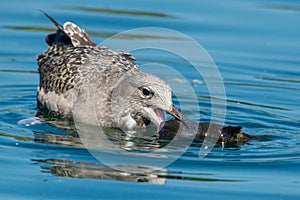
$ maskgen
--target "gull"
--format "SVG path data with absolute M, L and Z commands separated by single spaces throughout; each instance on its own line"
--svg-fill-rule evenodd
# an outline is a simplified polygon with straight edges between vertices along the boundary
M 96 100 L 91 102 L 97 117 L 97 122 L 100 126 L 107 127 L 115 127 L 133 129 L 139 127 L 146 127 L 152 123 L 159 128 L 165 121 L 165 112 L 171 115 L 178 120 L 182 120 L 182 115 L 172 103 L 172 91 L 169 85 L 165 81 L 154 75 L 142 72 L 136 62 L 136 59 L 129 53 L 125 51 L 114 51 L 106 47 L 96 45 L 85 31 L 73 23 L 67 22 L 62 26 L 45 12 L 46 17 L 57 27 L 56 33 L 51 34 L 46 37 L 46 41 L 48 45 L 48 49 L 43 53 L 37 57 L 39 69 L 40 84 L 38 89 L 37 96 L 38 108 L 44 112 L 58 117 L 74 119 L 74 111 L 78 101 L 81 97 L 93 93 Z M 89 118 L 90 113 L 83 110 L 80 114 L 82 119 Z

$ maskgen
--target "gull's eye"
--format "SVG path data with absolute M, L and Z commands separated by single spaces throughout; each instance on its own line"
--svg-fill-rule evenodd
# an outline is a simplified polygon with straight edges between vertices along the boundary
M 148 96 L 152 93 L 151 92 L 148 88 L 144 88 L 143 87 L 142 92 L 144 96 Z
M 143 97 L 146 98 L 151 98 L 152 97 L 154 93 L 150 88 L 146 87 L 140 87 L 139 89 L 141 92 Z

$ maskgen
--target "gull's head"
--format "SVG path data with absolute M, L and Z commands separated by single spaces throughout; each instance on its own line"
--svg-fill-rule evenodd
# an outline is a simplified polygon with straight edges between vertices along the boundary
M 124 102 L 118 108 L 123 109 L 123 115 L 125 120 L 122 124 L 129 128 L 137 127 L 142 126 L 146 126 L 152 122 L 159 128 L 165 120 L 165 112 L 180 120 L 182 119 L 182 115 L 175 107 L 172 102 L 172 91 L 169 85 L 164 81 L 156 76 L 149 74 L 141 73 L 137 75 L 129 78 L 124 82 L 126 86 L 123 86 L 121 92 L 123 97 L 127 96 L 119 102 Z

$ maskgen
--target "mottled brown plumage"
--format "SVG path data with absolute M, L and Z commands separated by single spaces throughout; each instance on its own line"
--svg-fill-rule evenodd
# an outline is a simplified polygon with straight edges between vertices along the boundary
M 47 51 L 37 57 L 39 67 L 40 81 L 40 85 L 37 96 L 39 108 L 50 113 L 64 117 L 74 118 L 74 106 L 77 106 L 79 101 L 87 101 L 82 99 L 91 94 L 95 96 L 94 101 L 92 102 L 99 124 L 103 126 L 133 128 L 139 126 L 147 126 L 151 120 L 158 126 L 164 121 L 163 112 L 164 110 L 179 119 L 181 115 L 172 104 L 171 90 L 168 84 L 154 75 L 148 74 L 141 72 L 134 57 L 129 53 L 124 51 L 116 52 L 102 46 L 98 46 L 93 42 L 85 31 L 71 22 L 67 22 L 62 26 L 45 13 L 46 16 L 55 24 L 58 29 L 56 33 L 47 36 L 46 41 L 49 46 Z M 80 119 L 88 119 L 88 113 L 82 111 L 78 114 Z

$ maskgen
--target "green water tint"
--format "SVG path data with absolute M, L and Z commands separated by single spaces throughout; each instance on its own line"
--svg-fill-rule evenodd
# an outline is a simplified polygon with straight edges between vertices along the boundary
M 152 35 L 142 34 L 123 34 L 117 38 L 124 39 L 151 39 L 156 40 L 154 39 L 163 40 L 181 40 L 182 38 L 175 37 L 169 36 Z M 4 26 L 1 28 L 12 30 L 26 31 L 41 32 L 45 32 L 49 33 L 56 32 L 56 29 L 54 28 L 43 27 L 25 26 Z M 90 36 L 95 37 L 104 38 L 108 38 L 117 34 L 119 32 L 101 31 L 91 31 L 87 30 Z
M 80 11 L 92 13 L 102 13 L 107 14 L 122 15 L 126 15 L 140 17 L 138 16 L 149 17 L 168 18 L 175 18 L 174 16 L 163 13 L 155 12 L 149 12 L 143 11 L 145 12 L 140 11 L 128 10 L 110 9 L 102 8 L 97 8 L 78 6 L 71 7 L 73 6 L 69 7 L 62 7 L 62 9 L 67 10 Z

